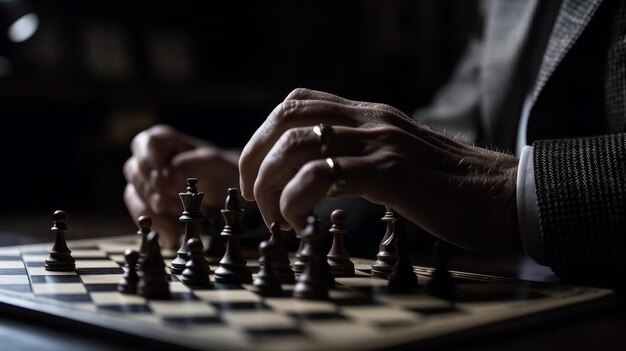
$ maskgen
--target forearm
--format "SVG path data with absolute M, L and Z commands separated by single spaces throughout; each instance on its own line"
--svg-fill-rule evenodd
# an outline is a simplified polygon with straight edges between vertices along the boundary
M 624 230 L 626 223 L 626 134 L 617 134 L 598 137 L 538 141 L 534 143 L 531 153 L 525 160 L 532 158 L 530 170 L 526 163 L 526 177 L 531 172 L 534 180 L 537 214 L 536 219 L 532 220 L 532 196 L 528 178 L 523 183 L 518 176 L 518 201 L 522 196 L 525 200 L 525 207 L 519 207 L 520 227 L 526 248 L 534 247 L 532 241 L 540 240 L 544 256 L 537 249 L 528 253 L 538 261 L 550 265 L 562 278 L 591 282 L 610 282 L 623 274 L 626 255 L 626 234 Z M 534 223 L 541 235 L 528 235 Z

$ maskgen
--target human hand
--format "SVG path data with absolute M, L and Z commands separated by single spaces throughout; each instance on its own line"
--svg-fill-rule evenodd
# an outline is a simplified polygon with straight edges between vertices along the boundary
M 241 195 L 248 201 L 256 201 L 267 225 L 277 221 L 284 230 L 292 227 L 297 231 L 302 230 L 311 209 L 324 198 L 333 182 L 334 174 L 324 158 L 332 157 L 341 167 L 345 184 L 343 195 L 360 196 L 374 203 L 388 206 L 431 233 L 451 243 L 470 249 L 508 248 L 519 243 L 515 197 L 517 158 L 511 155 L 464 144 L 414 121 L 398 110 L 388 105 L 347 100 L 324 92 L 296 88 L 269 116 L 252 137 L 243 150 L 239 163 Z M 333 131 L 327 155 L 322 155 L 320 137 L 313 132 L 313 126 L 319 124 L 332 125 Z
M 152 228 L 160 233 L 164 246 L 175 247 L 182 232 L 178 218 L 183 211 L 178 192 L 184 192 L 187 177 L 198 177 L 198 190 L 204 193 L 203 208 L 206 215 L 209 208 L 220 208 L 223 204 L 227 188 L 237 185 L 238 172 L 237 165 L 239 152 L 218 149 L 203 141 L 192 137 L 166 125 L 156 125 L 137 134 L 131 142 L 131 156 L 126 162 L 123 169 L 127 183 L 124 193 L 124 201 L 135 222 L 140 215 L 151 216 L 153 224 Z

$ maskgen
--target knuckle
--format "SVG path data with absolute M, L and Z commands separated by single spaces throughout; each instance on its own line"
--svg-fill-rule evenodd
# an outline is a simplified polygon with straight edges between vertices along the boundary
M 291 128 L 281 135 L 276 144 L 277 146 L 277 150 L 284 153 L 289 153 L 290 151 L 300 149 L 303 145 L 305 139 L 301 130 L 295 128 Z
M 156 135 L 169 134 L 173 132 L 174 130 L 171 126 L 164 124 L 157 124 L 147 129 L 146 132 L 150 135 Z
M 136 159 L 131 157 L 124 163 L 123 168 L 123 173 L 125 178 L 127 182 L 130 182 L 135 171 L 134 171 Z
M 302 104 L 300 100 L 286 100 L 279 104 L 274 111 L 274 117 L 277 123 L 279 123 L 288 119 L 292 118 L 295 113 L 300 107 Z
M 316 179 L 320 179 L 327 175 L 328 171 L 328 167 L 323 160 L 316 160 L 318 161 L 308 163 L 303 166 L 301 170 L 304 182 L 309 184 L 313 183 Z
M 394 126 L 388 125 L 383 125 L 377 127 L 372 130 L 376 139 L 380 140 L 383 143 L 388 143 L 399 140 L 402 133 L 400 129 Z
M 290 92 L 285 100 L 292 100 L 305 99 L 311 96 L 311 90 L 304 88 L 295 88 Z

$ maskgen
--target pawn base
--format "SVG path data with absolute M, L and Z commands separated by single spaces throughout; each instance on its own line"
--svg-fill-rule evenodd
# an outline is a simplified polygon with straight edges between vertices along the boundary
M 246 266 L 241 267 L 237 267 L 221 265 L 215 272 L 215 278 L 216 282 L 228 284 L 244 284 L 252 282 L 252 274 Z

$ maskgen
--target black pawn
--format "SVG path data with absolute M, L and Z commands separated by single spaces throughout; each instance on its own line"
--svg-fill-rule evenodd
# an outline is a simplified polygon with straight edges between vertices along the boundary
M 295 259 L 292 265 L 293 270 L 295 274 L 299 275 L 303 273 L 306 267 L 309 255 L 310 250 L 310 246 L 298 236 L 299 241 L 299 245 L 295 255 Z
M 67 246 L 64 232 L 68 230 L 67 223 L 68 217 L 65 211 L 58 210 L 53 213 L 53 226 L 51 227 L 51 231 L 56 232 L 56 237 L 54 245 L 49 253 L 49 257 L 45 261 L 45 270 L 50 271 L 71 271 L 75 270 L 75 260 L 71 255 L 71 251 Z
M 212 285 L 209 276 L 211 272 L 208 261 L 204 258 L 202 242 L 197 238 L 191 238 L 187 243 L 187 249 L 189 253 L 189 259 L 184 267 L 186 267 L 182 273 L 182 282 L 187 285 L 204 287 Z
M 151 232 L 152 221 L 150 217 L 143 215 L 138 217 L 138 225 L 139 229 L 136 234 L 140 236 L 140 245 L 138 255 L 139 253 L 139 258 L 137 261 L 137 265 L 141 265 L 142 262 L 145 258 L 147 250 L 148 243 L 147 242 L 147 235 Z
M 140 256 L 138 251 L 130 249 L 127 249 L 124 253 L 125 262 L 126 262 L 125 268 L 125 272 L 123 276 L 118 284 L 118 291 L 125 294 L 137 294 L 137 286 L 139 279 L 136 268 L 137 266 L 137 262 Z
M 259 249 L 261 265 L 260 269 L 253 283 L 256 288 L 258 293 L 263 296 L 279 296 L 283 294 L 280 278 L 273 266 L 274 249 L 274 245 L 266 241 L 262 241 L 259 245 Z
M 411 263 L 405 236 L 405 232 L 402 230 L 396 230 L 394 234 L 396 238 L 395 242 L 396 246 L 396 250 L 398 257 L 388 277 L 388 288 L 390 293 L 410 293 L 418 287 L 418 283 L 417 276 Z
M 307 264 L 303 273 L 298 277 L 298 281 L 294 288 L 293 297 L 304 299 L 313 299 L 318 300 L 329 299 L 329 283 L 327 271 L 327 265 L 325 257 L 321 252 L 320 244 L 323 238 L 320 232 L 317 218 L 314 216 L 307 217 L 307 226 L 301 235 L 301 240 L 305 242 L 311 249 Z
M 350 258 L 350 256 L 345 246 L 344 239 L 344 235 L 347 231 L 345 229 L 345 224 L 347 217 L 344 211 L 340 209 L 334 210 L 331 215 L 332 228 L 328 231 L 333 235 L 333 242 L 330 250 L 327 256 L 327 261 L 333 276 L 338 277 L 342 277 L 353 276 L 355 273 L 354 265 Z
M 225 236 L 227 240 L 225 253 L 219 263 L 219 267 L 215 273 L 215 278 L 217 282 L 231 284 L 243 284 L 252 282 L 252 274 L 246 265 L 247 263 L 243 256 L 239 243 L 239 236 L 244 235 L 241 225 L 241 220 L 244 210 L 240 207 L 239 200 L 239 188 L 229 188 L 225 203 L 225 208 L 221 210 L 225 223 L 224 227 L 220 235 Z
M 396 247 L 395 243 L 396 237 L 394 234 L 397 219 L 391 209 L 387 207 L 386 212 L 382 220 L 382 221 L 386 222 L 386 231 L 382 240 L 379 246 L 379 251 L 377 255 L 377 260 L 371 267 L 371 276 L 387 279 L 397 259 Z
M 454 280 L 449 270 L 448 263 L 448 251 L 444 244 L 439 241 L 436 241 L 433 246 L 433 252 L 435 259 L 435 268 L 431 275 L 431 278 L 427 285 L 427 290 L 431 295 L 448 300 L 453 300 L 456 295 L 456 288 Z
M 271 227 L 271 235 L 269 242 L 273 247 L 272 263 L 275 270 L 279 277 L 280 282 L 286 284 L 295 283 L 295 277 L 294 272 L 291 268 L 287 250 L 284 243 L 283 232 L 277 223 L 273 223 Z
M 146 256 L 140 267 L 139 276 L 139 280 L 137 288 L 137 293 L 142 296 L 149 299 L 169 299 L 171 298 L 165 265 L 158 240 L 158 233 L 153 231 L 147 236 L 148 246 Z

